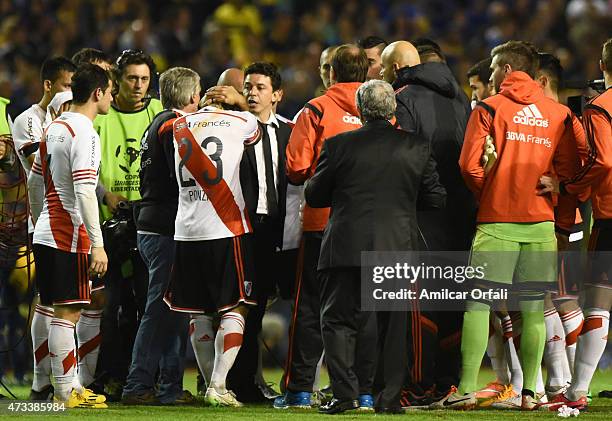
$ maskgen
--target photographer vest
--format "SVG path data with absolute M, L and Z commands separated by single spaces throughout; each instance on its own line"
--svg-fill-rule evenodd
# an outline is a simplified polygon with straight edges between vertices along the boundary
M 158 99 L 151 99 L 148 105 L 139 111 L 131 112 L 120 111 L 113 104 L 106 115 L 98 115 L 94 122 L 94 127 L 100 137 L 101 143 L 101 154 L 100 181 L 107 191 L 126 197 L 130 201 L 141 199 L 139 190 L 140 182 L 139 173 L 141 140 L 147 128 L 157 114 L 163 110 L 161 103 Z M 100 212 L 103 220 L 108 220 L 112 215 L 107 205 L 100 205 Z

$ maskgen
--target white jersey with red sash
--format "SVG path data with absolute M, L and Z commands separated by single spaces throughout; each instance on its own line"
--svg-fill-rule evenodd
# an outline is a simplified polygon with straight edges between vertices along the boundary
M 77 253 L 90 253 L 90 241 L 78 208 L 74 186 L 86 183 L 96 185 L 98 180 L 98 173 L 100 162 L 100 142 L 98 134 L 94 131 L 92 121 L 82 114 L 70 112 L 65 112 L 52 122 L 45 131 L 31 170 L 44 178 L 45 194 L 43 208 L 35 227 L 33 242 L 68 252 Z
M 240 236 L 252 231 L 246 210 L 239 177 L 239 168 L 245 146 L 256 143 L 260 137 L 259 125 L 256 118 L 248 112 L 228 111 L 206 106 L 199 111 L 176 119 L 173 126 L 175 149 L 175 167 L 177 179 L 179 183 L 179 203 L 175 226 L 175 241 L 201 241 Z

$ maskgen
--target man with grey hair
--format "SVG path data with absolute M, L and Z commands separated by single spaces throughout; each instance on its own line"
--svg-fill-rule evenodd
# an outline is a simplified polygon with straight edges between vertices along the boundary
M 418 246 L 417 209 L 439 209 L 445 205 L 446 192 L 439 181 L 434 162 L 430 156 L 429 145 L 411 133 L 395 129 L 389 121 L 393 116 L 396 106 L 393 89 L 387 82 L 372 80 L 363 84 L 356 92 L 357 107 L 364 125 L 359 129 L 342 133 L 330 138 L 324 143 L 314 176 L 306 182 L 305 195 L 307 204 L 314 208 L 331 207 L 331 214 L 323 235 L 318 267 L 321 278 L 321 329 L 334 399 L 319 411 L 327 413 L 336 413 L 358 408 L 359 383 L 354 370 L 357 338 L 374 313 L 361 311 L 361 252 L 366 251 L 398 251 L 415 250 Z M 404 328 L 399 332 L 406 332 L 408 316 L 403 312 L 389 312 L 400 314 L 400 319 L 387 313 L 379 317 L 379 343 L 383 345 L 377 357 L 384 362 L 378 372 L 385 379 L 374 383 L 382 384 L 376 396 L 375 409 L 379 412 L 398 412 L 400 408 L 400 392 L 406 368 L 406 335 L 397 334 L 396 327 Z M 372 345 L 370 352 L 377 354 L 376 348 Z
M 356 101 L 357 107 L 361 114 L 362 121 L 383 120 L 390 120 L 394 115 L 397 106 L 394 91 L 391 85 L 386 82 L 378 80 L 372 80 L 361 85 L 356 94 Z
M 164 110 L 157 114 L 145 132 L 141 145 L 140 191 L 142 199 L 135 209 L 138 249 L 149 271 L 149 284 L 146 309 L 136 336 L 127 383 L 123 390 L 122 403 L 131 405 L 192 403 L 195 399 L 189 392 L 182 389 L 183 367 L 183 357 L 186 349 L 188 325 L 187 315 L 170 310 L 162 300 L 168 285 L 174 256 L 174 225 L 178 204 L 178 186 L 174 169 L 173 121 L 182 115 L 196 111 L 200 98 L 200 76 L 192 70 L 182 67 L 174 67 L 163 73 L 159 79 L 161 100 Z M 159 385 L 156 393 L 156 374 L 159 367 L 160 374 Z

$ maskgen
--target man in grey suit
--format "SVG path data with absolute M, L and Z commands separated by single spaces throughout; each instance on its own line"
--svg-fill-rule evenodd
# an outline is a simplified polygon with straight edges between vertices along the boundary
M 359 388 L 353 366 L 358 331 L 365 326 L 373 326 L 369 321 L 375 315 L 360 310 L 361 283 L 360 268 L 362 251 L 398 251 L 415 250 L 419 244 L 416 210 L 442 208 L 445 204 L 446 193 L 440 182 L 429 148 L 429 143 L 421 140 L 415 134 L 395 129 L 389 121 L 397 108 L 392 86 L 383 81 L 373 80 L 363 84 L 356 93 L 357 106 L 364 124 L 361 128 L 332 137 L 324 143 L 315 174 L 306 184 L 305 195 L 307 203 L 312 207 L 331 207 L 331 217 L 324 232 L 318 267 L 323 276 L 321 295 L 321 322 L 323 339 L 334 398 L 328 405 L 321 407 L 320 412 L 331 414 L 357 408 Z M 387 377 L 383 383 L 387 383 L 376 397 L 376 409 L 383 412 L 399 410 L 399 398 L 403 372 L 402 347 L 405 341 L 393 344 L 383 338 L 379 338 L 382 353 L 379 358 L 386 361 L 385 376 L 395 373 L 395 378 Z M 407 323 L 407 316 L 401 313 L 385 318 L 385 325 L 393 323 L 394 329 Z M 389 358 L 398 362 L 398 366 L 390 371 Z M 392 335 L 396 340 L 403 335 Z M 372 352 L 376 353 L 376 347 L 372 345 Z

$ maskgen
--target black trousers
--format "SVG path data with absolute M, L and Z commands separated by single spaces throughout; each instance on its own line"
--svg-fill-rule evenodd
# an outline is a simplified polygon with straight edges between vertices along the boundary
M 417 301 L 413 301 L 409 319 L 408 336 L 409 373 L 408 380 L 409 388 L 418 394 L 423 393 L 434 386 L 438 392 L 445 392 L 453 385 L 458 384 L 460 375 L 461 361 L 460 343 L 463 320 L 463 312 L 455 311 L 423 311 Z M 457 287 L 453 281 L 443 280 L 429 280 L 428 283 L 434 283 L 438 289 L 447 288 L 451 290 Z M 417 292 L 426 286 L 418 282 L 413 286 Z M 441 302 L 440 307 L 453 308 L 454 304 Z
M 460 348 L 463 313 L 447 311 L 435 312 L 424 312 L 416 311 L 410 313 L 410 327 L 408 331 L 408 349 L 410 374 L 409 379 L 410 386 L 418 390 L 426 391 L 435 385 L 437 390 L 441 392 L 448 390 L 452 385 L 458 384 L 461 365 L 461 355 Z
M 148 284 L 148 271 L 138 251 L 130 251 L 130 258 L 133 270 L 132 275 L 126 278 L 122 274 L 121 265 L 116 262 L 109 262 L 109 269 L 105 277 L 105 304 L 101 324 L 101 332 L 102 338 L 96 374 L 96 383 L 106 384 L 110 379 L 117 381 L 121 384 L 125 383 L 131 361 L 133 347 L 140 320 L 143 316 L 147 298 Z
M 361 284 L 360 267 L 355 268 L 335 268 L 321 272 L 321 325 L 322 337 L 326 353 L 325 357 L 330 377 L 332 390 L 336 399 L 343 400 L 356 400 L 360 394 L 371 394 L 376 361 L 376 322 L 375 313 L 361 311 Z
M 378 335 L 377 344 L 378 356 L 376 374 L 373 389 L 376 408 L 400 408 L 401 391 L 405 383 L 408 366 L 408 337 L 407 333 L 409 328 L 410 313 L 405 311 L 376 312 Z
M 284 375 L 281 381 L 281 389 L 293 392 L 312 391 L 317 365 L 323 352 L 323 344 L 321 336 L 320 313 L 320 297 L 321 285 L 320 278 L 317 268 L 322 238 L 322 232 L 304 232 L 298 256 L 294 302 L 292 318 L 289 334 L 288 353 Z
M 262 327 L 262 322 L 265 312 L 268 298 L 275 293 L 278 272 L 277 255 L 273 232 L 274 227 L 266 224 L 259 224 L 254 220 L 253 228 L 255 276 L 257 300 L 258 306 L 250 308 L 246 320 L 242 346 L 232 367 L 227 376 L 227 385 L 237 396 L 238 400 L 245 402 L 257 401 L 256 377 L 260 353 L 259 338 Z

